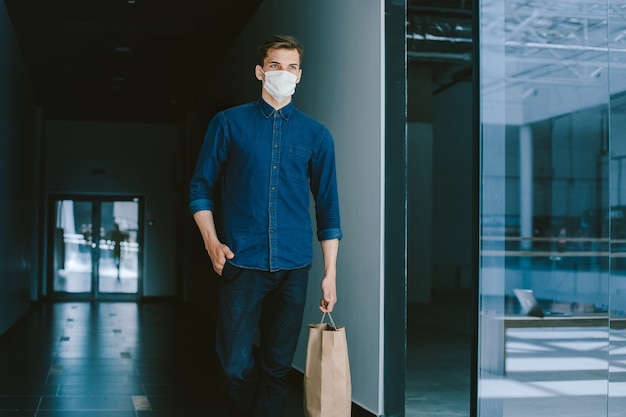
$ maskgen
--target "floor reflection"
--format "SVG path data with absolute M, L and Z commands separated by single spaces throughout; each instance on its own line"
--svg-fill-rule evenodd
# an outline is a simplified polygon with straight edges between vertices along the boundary
M 624 330 L 611 330 L 610 343 L 608 329 L 570 328 L 546 328 L 542 329 L 511 329 L 507 330 L 506 377 L 483 373 L 479 386 L 482 410 L 479 416 L 516 417 L 536 415 L 564 415 L 576 417 L 603 416 L 622 417 L 626 408 L 626 334 Z

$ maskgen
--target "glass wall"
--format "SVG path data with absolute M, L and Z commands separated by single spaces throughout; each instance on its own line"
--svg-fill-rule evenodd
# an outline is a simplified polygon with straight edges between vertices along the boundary
M 581 416 L 624 416 L 626 400 L 626 1 L 560 0 L 481 0 L 479 6 L 481 151 L 479 308 L 478 415 L 482 417 L 553 415 Z

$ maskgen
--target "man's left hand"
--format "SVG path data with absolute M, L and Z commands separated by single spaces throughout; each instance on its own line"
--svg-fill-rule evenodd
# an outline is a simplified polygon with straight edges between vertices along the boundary
M 327 276 L 323 278 L 321 287 L 323 295 L 323 297 L 320 301 L 320 310 L 324 313 L 331 313 L 337 301 L 336 288 L 336 278 Z

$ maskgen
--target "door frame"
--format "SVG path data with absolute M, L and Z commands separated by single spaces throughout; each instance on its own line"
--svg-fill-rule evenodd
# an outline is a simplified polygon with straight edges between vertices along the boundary
M 144 233 L 144 215 L 145 199 L 144 195 L 112 194 L 52 193 L 48 195 L 47 202 L 46 248 L 45 253 L 46 265 L 42 279 L 44 280 L 42 287 L 46 289 L 44 295 L 52 301 L 141 301 L 143 295 L 144 255 L 143 251 Z M 99 288 L 98 272 L 99 268 L 99 260 L 92 257 L 91 292 L 78 293 L 60 292 L 54 291 L 55 226 L 56 222 L 56 201 L 67 200 L 87 202 L 92 202 L 92 230 L 100 230 L 101 216 L 100 208 L 102 202 L 125 201 L 135 201 L 138 205 L 138 228 L 137 232 L 138 254 L 138 280 L 136 293 L 100 293 Z M 99 245 L 94 252 L 99 253 Z

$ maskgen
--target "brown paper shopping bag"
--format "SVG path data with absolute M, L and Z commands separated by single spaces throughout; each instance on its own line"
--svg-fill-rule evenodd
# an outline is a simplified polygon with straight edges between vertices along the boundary
M 326 314 L 325 312 L 320 323 L 308 325 L 308 340 L 304 379 L 304 411 L 305 417 L 351 417 L 351 379 L 346 335 L 344 327 L 337 327 L 329 313 L 330 324 L 324 322 Z

